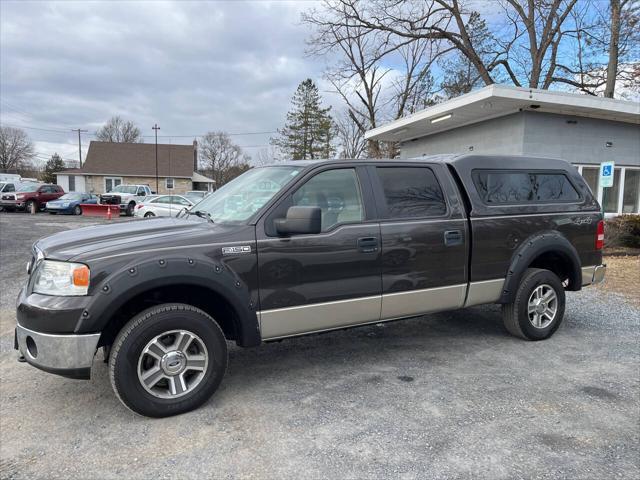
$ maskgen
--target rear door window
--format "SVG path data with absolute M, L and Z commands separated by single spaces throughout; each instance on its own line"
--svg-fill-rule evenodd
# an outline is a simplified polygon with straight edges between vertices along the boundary
M 397 219 L 404 218 L 420 218 L 446 215 L 447 207 L 443 192 L 432 170 L 427 167 L 376 167 L 376 171 L 382 185 L 387 207 L 387 213 L 385 217 Z
M 560 172 L 508 171 L 475 170 L 472 175 L 475 186 L 483 202 L 491 204 L 551 203 L 558 202 L 574 202 L 579 200 L 580 196 L 565 174 Z

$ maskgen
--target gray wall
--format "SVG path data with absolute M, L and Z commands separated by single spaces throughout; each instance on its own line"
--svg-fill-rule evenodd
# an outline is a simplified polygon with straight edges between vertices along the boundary
M 523 152 L 530 155 L 559 157 L 576 164 L 596 164 L 610 160 L 615 161 L 616 165 L 640 166 L 640 126 L 626 123 L 580 117 L 533 112 L 524 112 L 525 124 L 524 146 Z M 605 147 L 606 142 L 612 142 L 612 147 Z M 566 122 L 575 120 L 575 124 Z
M 401 144 L 401 159 L 441 153 L 470 153 L 469 146 L 473 146 L 473 153 L 522 154 L 562 158 L 576 164 L 597 164 L 606 160 L 614 160 L 617 165 L 640 166 L 640 126 L 625 123 L 563 115 L 526 111 L 462 127 Z M 613 142 L 613 147 L 605 147 L 606 141 Z M 567 123 L 568 119 L 577 123 Z
M 473 153 L 514 154 L 523 154 L 524 115 L 520 112 L 514 114 L 461 127 L 455 129 L 410 141 L 401 143 L 401 158 L 409 158 L 442 153 L 470 153 L 469 147 L 473 145 Z

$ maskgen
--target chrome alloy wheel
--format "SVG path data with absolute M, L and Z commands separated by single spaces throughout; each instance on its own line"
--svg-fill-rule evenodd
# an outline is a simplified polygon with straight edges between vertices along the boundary
M 556 317 L 558 309 L 558 298 L 554 289 L 547 284 L 541 284 L 535 288 L 528 300 L 528 318 L 533 327 L 543 329 L 549 326 Z
M 137 372 L 139 381 L 146 391 L 158 398 L 173 399 L 190 393 L 200 384 L 204 377 L 208 364 L 208 353 L 205 345 L 201 338 L 191 332 L 183 330 L 171 330 L 156 336 L 145 346 L 139 358 Z

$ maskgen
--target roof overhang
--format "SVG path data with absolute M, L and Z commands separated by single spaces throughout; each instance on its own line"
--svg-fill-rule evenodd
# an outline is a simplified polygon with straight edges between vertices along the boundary
M 593 118 L 629 123 L 640 124 L 640 103 L 579 94 L 508 86 L 494 84 L 428 108 L 380 127 L 365 132 L 365 139 L 385 141 L 404 141 L 427 136 L 444 131 L 526 110 Z

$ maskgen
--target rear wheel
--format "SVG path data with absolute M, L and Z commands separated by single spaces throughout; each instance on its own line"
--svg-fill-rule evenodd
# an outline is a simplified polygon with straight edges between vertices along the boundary
M 542 340 L 550 337 L 559 327 L 562 323 L 565 309 L 565 292 L 561 281 L 556 274 L 548 270 L 531 268 L 525 272 L 512 303 L 503 305 L 502 310 L 505 327 L 513 335 L 529 340 Z
M 73 211 L 74 215 L 81 215 L 82 213 L 82 208 L 78 205 L 76 205 Z
M 221 382 L 227 366 L 227 347 L 223 332 L 213 318 L 201 310 L 185 304 L 164 304 L 147 309 L 132 319 L 119 333 L 113 345 L 109 364 L 112 387 L 123 404 L 136 413 L 153 417 L 164 417 L 183 413 L 198 407 L 210 398 Z

